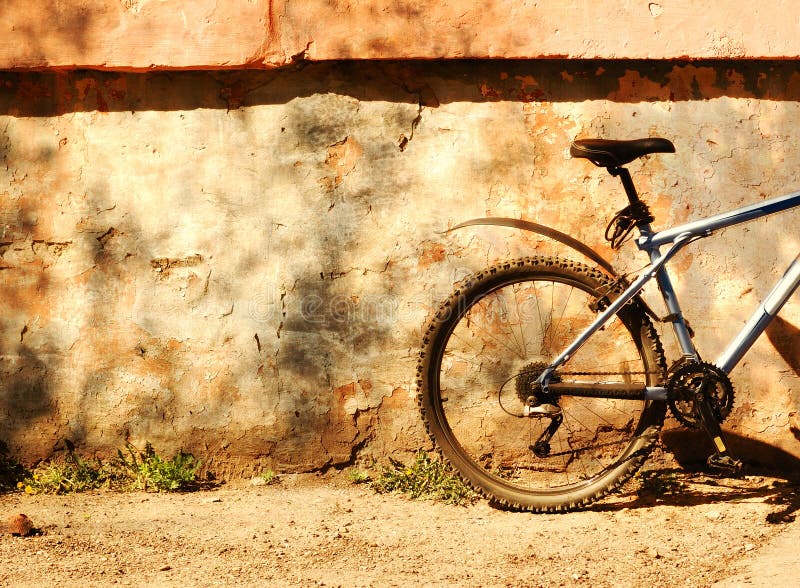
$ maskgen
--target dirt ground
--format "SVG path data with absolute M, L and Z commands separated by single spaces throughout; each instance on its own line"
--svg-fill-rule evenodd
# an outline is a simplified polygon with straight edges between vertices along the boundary
M 796 486 L 772 478 L 752 477 L 741 480 L 715 479 L 696 474 L 680 474 L 687 488 L 679 495 L 642 494 L 632 487 L 584 511 L 562 515 L 541 515 L 500 511 L 484 501 L 465 507 L 408 499 L 400 494 L 378 495 L 366 485 L 354 485 L 345 474 L 283 476 L 278 484 L 257 487 L 244 480 L 211 490 L 180 494 L 133 494 L 102 492 L 61 496 L 0 495 L 1 520 L 24 512 L 38 531 L 30 538 L 0 534 L 0 586 L 217 586 L 587 586 L 710 586 L 727 578 L 726 586 L 777 585 L 756 572 L 762 552 L 780 561 L 774 546 L 783 540 L 792 549 L 800 535 L 793 513 L 800 505 Z

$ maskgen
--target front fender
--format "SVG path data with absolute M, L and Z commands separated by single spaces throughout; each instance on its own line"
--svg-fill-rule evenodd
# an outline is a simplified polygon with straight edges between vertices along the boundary
M 610 263 L 587 245 L 560 231 L 537 223 L 520 219 L 500 217 L 490 217 L 472 219 L 456 225 L 444 232 L 446 233 L 466 227 L 484 225 L 509 227 L 533 232 L 557 241 L 571 248 L 594 262 L 608 273 L 611 277 L 619 277 Z

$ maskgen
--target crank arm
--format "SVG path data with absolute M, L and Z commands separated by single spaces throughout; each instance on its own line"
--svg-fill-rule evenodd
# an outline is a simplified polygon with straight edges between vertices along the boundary
M 703 383 L 695 396 L 695 406 L 703 428 L 709 436 L 717 452 L 709 456 L 707 463 L 709 467 L 722 473 L 738 477 L 742 474 L 743 466 L 741 461 L 731 456 L 724 441 L 722 431 L 719 423 L 715 417 L 710 401 L 705 393 L 706 388 L 709 387 L 705 377 Z

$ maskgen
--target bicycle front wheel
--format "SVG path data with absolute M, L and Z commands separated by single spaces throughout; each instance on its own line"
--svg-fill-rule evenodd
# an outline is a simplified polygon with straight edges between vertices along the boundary
M 497 265 L 468 279 L 439 309 L 426 331 L 418 367 L 419 403 L 430 435 L 444 456 L 467 483 L 496 502 L 514 509 L 541 511 L 571 510 L 595 501 L 627 480 L 641 465 L 655 442 L 664 417 L 665 403 L 646 401 L 641 397 L 608 398 L 608 390 L 658 385 L 665 365 L 661 343 L 641 304 L 635 300 L 623 307 L 602 329 L 594 334 L 555 375 L 553 381 L 574 383 L 585 392 L 571 396 L 567 392 L 537 399 L 535 378 L 570 342 L 590 324 L 620 289 L 604 274 L 585 265 L 550 257 L 531 257 Z M 525 408 L 547 401 L 553 413 L 530 417 Z

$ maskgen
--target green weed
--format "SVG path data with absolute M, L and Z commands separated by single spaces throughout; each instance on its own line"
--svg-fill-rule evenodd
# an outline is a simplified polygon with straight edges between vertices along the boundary
M 62 494 L 86 491 L 102 487 L 107 483 L 107 477 L 100 462 L 96 460 L 84 460 L 70 450 L 63 459 L 55 460 L 38 465 L 18 486 L 30 494 Z
M 197 473 L 200 463 L 193 455 L 179 451 L 169 460 L 163 458 L 154 451 L 152 446 L 148 441 L 143 452 L 129 444 L 124 452 L 119 449 L 117 459 L 111 463 L 112 471 L 122 479 L 125 486 L 126 477 L 128 489 L 136 490 L 165 492 L 191 489 L 197 481 Z
M 352 469 L 348 471 L 348 477 L 349 481 L 353 484 L 364 484 L 370 482 L 371 478 L 370 474 L 364 470 Z
M 270 485 L 279 483 L 280 481 L 278 474 L 271 469 L 268 469 L 260 474 L 259 477 L 264 481 L 265 485 Z
M 416 456 L 414 463 L 410 465 L 406 465 L 394 459 L 390 459 L 391 467 L 384 466 L 378 478 L 371 483 L 371 487 L 379 493 L 394 492 L 402 492 L 415 499 L 421 498 L 437 500 L 447 503 L 461 505 L 474 503 L 479 496 L 458 477 L 454 475 L 448 465 L 437 459 L 431 459 L 427 453 L 420 451 Z
M 145 449 L 141 451 L 129 444 L 124 452 L 120 449 L 116 458 L 105 462 L 95 459 L 82 459 L 70 446 L 65 457 L 40 464 L 21 481 L 17 482 L 17 487 L 30 494 L 61 494 L 79 492 L 102 488 L 108 488 L 125 491 L 137 490 L 166 492 L 191 489 L 196 482 L 196 474 L 200 464 L 192 455 L 180 452 L 170 459 L 164 459 L 156 453 L 150 443 L 146 443 Z

